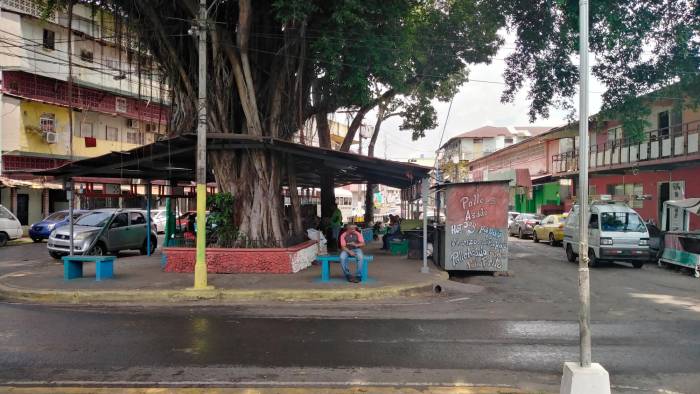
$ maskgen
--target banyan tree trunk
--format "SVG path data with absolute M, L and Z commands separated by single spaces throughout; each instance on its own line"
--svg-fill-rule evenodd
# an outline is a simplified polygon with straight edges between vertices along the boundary
M 281 186 L 281 159 L 278 154 L 258 150 L 242 151 L 219 151 L 211 152 L 211 165 L 219 190 L 223 192 L 230 192 L 234 197 L 234 222 L 241 237 L 236 246 L 282 246 L 287 236 L 283 230 L 282 224 L 283 212 Z

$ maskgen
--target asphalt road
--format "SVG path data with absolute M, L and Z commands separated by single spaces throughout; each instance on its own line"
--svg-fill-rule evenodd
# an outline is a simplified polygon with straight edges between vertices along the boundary
M 449 384 L 503 384 L 556 392 L 563 361 L 577 360 L 578 344 L 575 295 L 576 265 L 564 262 L 562 249 L 513 239 L 510 256 L 511 277 L 472 276 L 460 279 L 468 286 L 448 289 L 444 295 L 415 299 L 321 304 L 247 305 L 233 307 L 213 306 L 173 308 L 57 307 L 0 303 L 0 383 L 114 385 L 230 385 L 407 384 L 420 385 Z M 649 267 L 639 270 L 621 265 L 613 265 L 592 272 L 594 301 L 593 358 L 609 370 L 616 392 L 639 392 L 643 390 L 668 390 L 685 393 L 700 393 L 700 325 L 697 280 L 673 271 Z M 25 245 L 2 249 L 0 266 L 5 271 L 11 252 L 26 259 L 21 264 L 48 264 L 30 252 L 42 245 Z

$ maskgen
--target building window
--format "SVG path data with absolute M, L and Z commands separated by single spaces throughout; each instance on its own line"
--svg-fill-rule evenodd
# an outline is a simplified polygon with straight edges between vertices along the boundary
M 514 140 L 513 138 L 505 138 L 504 140 L 504 144 L 508 145 L 513 144 Z
M 659 134 L 659 136 L 668 136 L 669 132 L 669 125 L 670 121 L 669 116 L 669 111 L 665 111 L 658 113 L 657 123 L 657 127 Z
M 106 136 L 106 140 L 111 141 L 119 141 L 119 132 L 118 128 L 114 127 L 106 126 L 105 131 Z
M 116 97 L 115 100 L 115 110 L 116 112 L 125 113 L 127 112 L 127 102 L 126 98 L 120 97 Z
M 627 200 L 630 207 L 635 208 L 643 208 L 643 200 L 641 199 L 644 193 L 643 190 L 643 184 L 639 183 L 635 184 L 630 183 L 628 184 L 623 184 L 607 185 L 607 190 L 608 194 L 618 197 L 623 197 Z
M 137 131 L 127 131 L 127 143 L 134 144 L 142 145 L 143 143 L 143 134 Z
M 616 127 L 614 128 L 608 129 L 607 137 L 608 143 L 608 147 L 614 147 L 620 145 L 620 141 L 622 140 L 623 135 L 623 131 L 621 125 L 620 127 Z
M 93 132 L 93 123 L 81 122 L 80 129 L 80 137 L 94 137 Z
M 55 32 L 45 29 L 43 31 L 43 48 L 51 50 L 55 50 Z
M 93 62 L 93 52 L 81 48 L 80 55 L 81 60 L 85 61 L 86 62 Z
M 55 132 L 55 115 L 52 113 L 43 113 L 40 117 L 40 126 L 41 130 L 43 133 L 50 132 Z

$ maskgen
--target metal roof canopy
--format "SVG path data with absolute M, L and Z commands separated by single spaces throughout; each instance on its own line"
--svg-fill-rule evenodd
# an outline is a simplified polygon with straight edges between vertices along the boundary
M 209 152 L 221 150 L 250 150 L 259 149 L 286 154 L 294 159 L 298 185 L 306 187 L 320 187 L 321 175 L 327 172 L 334 174 L 336 186 L 368 182 L 400 188 L 405 188 L 427 176 L 431 168 L 409 163 L 404 163 L 299 144 L 270 137 L 260 137 L 238 134 L 208 133 L 207 149 Z M 124 152 L 113 152 L 100 156 L 73 162 L 54 169 L 35 172 L 35 175 L 65 178 L 84 177 L 117 178 L 131 178 L 149 180 L 193 181 L 195 177 L 196 159 L 196 134 L 186 134 L 146 145 Z M 210 168 L 207 170 L 208 181 L 214 181 Z M 286 184 L 286 176 L 282 181 Z

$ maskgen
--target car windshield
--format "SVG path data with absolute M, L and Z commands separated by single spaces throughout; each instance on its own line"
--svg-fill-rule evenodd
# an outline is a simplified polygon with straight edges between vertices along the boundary
M 111 218 L 112 214 L 111 212 L 91 212 L 81 217 L 76 223 L 78 225 L 98 227 L 101 227 L 105 225 L 107 221 Z
M 50 221 L 61 221 L 65 219 L 67 217 L 68 213 L 66 212 L 55 212 L 47 217 L 45 220 Z
M 536 220 L 540 220 L 544 217 L 542 215 L 530 214 L 524 214 L 522 217 L 523 220 L 530 220 L 534 219 Z
M 643 232 L 647 229 L 640 217 L 636 213 L 624 212 L 603 212 L 601 215 L 601 228 L 603 231 L 620 232 Z

